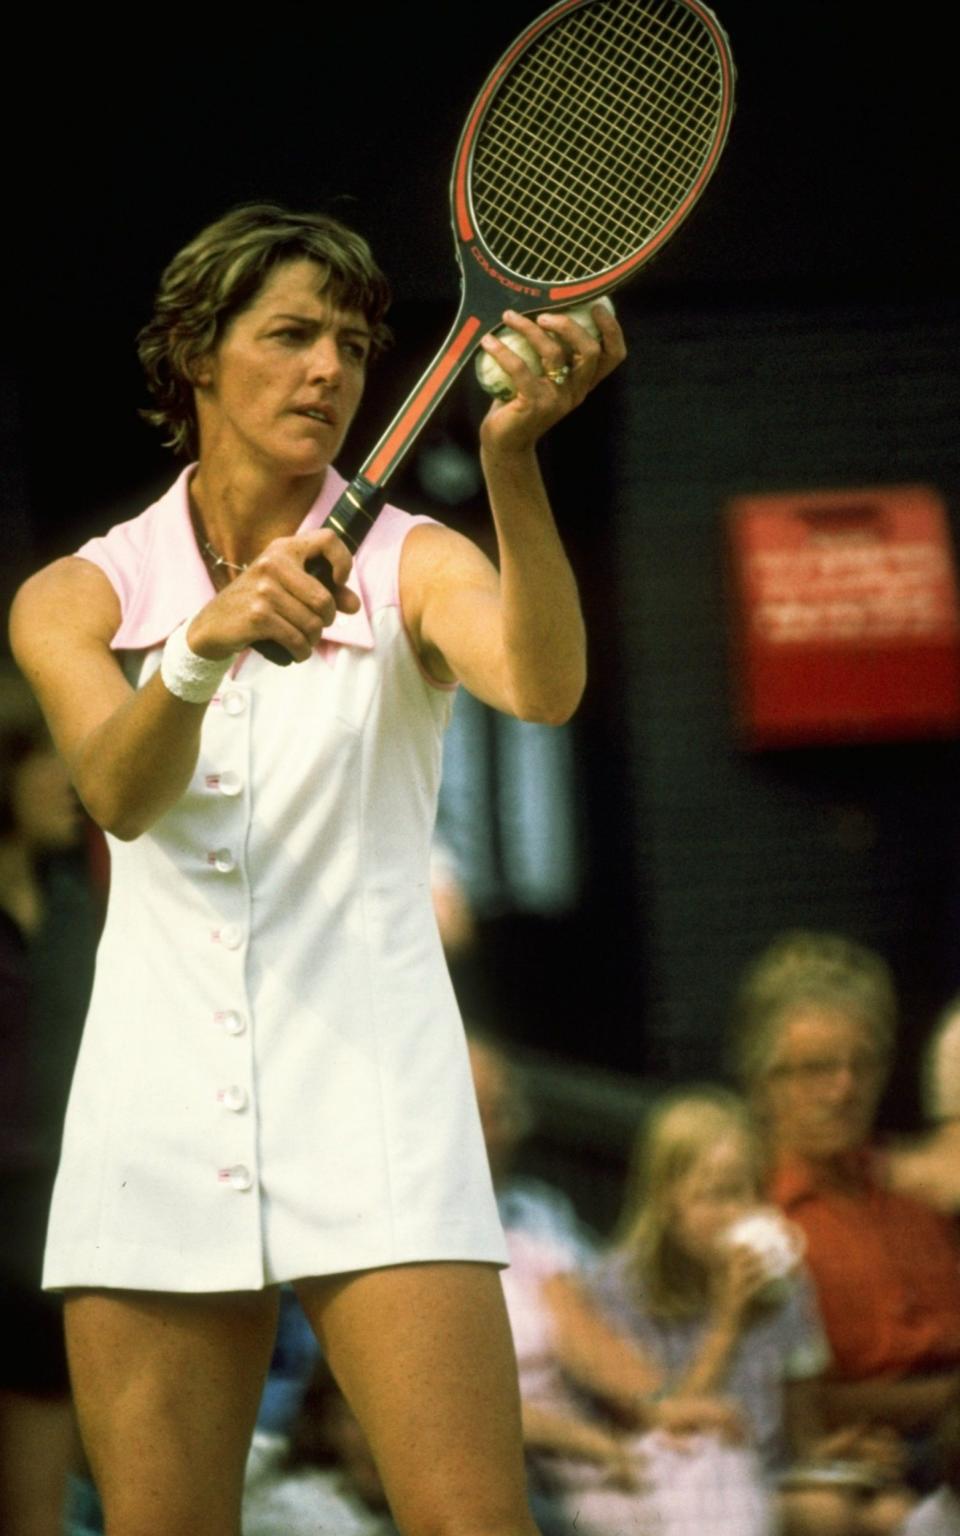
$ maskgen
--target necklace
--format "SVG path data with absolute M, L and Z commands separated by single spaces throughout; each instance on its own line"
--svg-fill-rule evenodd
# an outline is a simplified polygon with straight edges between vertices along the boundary
M 216 583 L 218 576 L 229 572 L 241 574 L 248 569 L 249 563 L 238 564 L 230 561 L 213 547 L 205 535 L 199 510 L 196 506 L 191 495 L 189 509 L 191 524 L 202 555 Z
M 214 549 L 207 539 L 201 535 L 201 543 L 209 564 L 215 569 L 221 568 L 238 573 L 244 573 L 248 568 L 248 563 L 237 564 L 228 560 Z

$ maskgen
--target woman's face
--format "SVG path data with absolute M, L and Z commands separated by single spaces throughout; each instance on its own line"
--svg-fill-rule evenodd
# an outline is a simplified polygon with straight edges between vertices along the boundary
M 71 785 L 65 767 L 53 748 L 38 747 L 18 764 L 12 776 L 11 799 L 12 815 L 17 832 L 30 846 L 38 851 L 68 848 L 76 842 L 81 828 L 81 815 L 77 798 Z
M 852 1153 L 869 1139 L 885 1077 L 884 1062 L 867 1027 L 857 1019 L 818 1004 L 800 1006 L 782 1023 L 775 1060 L 765 1083 L 763 1108 L 774 1143 L 779 1151 L 815 1161 L 826 1161 Z
M 732 1223 L 757 1205 L 758 1195 L 755 1166 L 750 1147 L 743 1136 L 732 1133 L 708 1147 L 677 1183 L 673 1192 L 672 1225 L 674 1239 L 687 1256 L 702 1265 L 713 1265 L 721 1251 L 721 1238 Z
M 291 475 L 321 474 L 338 452 L 362 397 L 371 331 L 362 313 L 339 309 L 324 292 L 325 273 L 313 262 L 300 258 L 273 269 L 251 305 L 233 318 L 214 353 L 198 361 L 195 376 L 201 455 L 222 452 L 237 466 L 252 465 Z

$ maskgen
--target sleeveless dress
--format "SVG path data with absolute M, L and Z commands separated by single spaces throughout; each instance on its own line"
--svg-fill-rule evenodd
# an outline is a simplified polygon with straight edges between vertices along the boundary
M 441 757 L 453 693 L 425 677 L 403 625 L 398 592 L 399 551 L 416 519 L 388 506 L 361 548 L 350 580 L 363 605 L 357 615 L 339 615 L 308 662 L 278 668 L 253 651 L 242 653 L 206 711 L 198 762 L 187 792 L 150 830 L 130 843 L 111 838 L 111 898 L 67 1118 L 48 1236 L 44 1282 L 50 1288 L 93 1285 L 190 1292 L 257 1289 L 283 1280 L 421 1260 L 506 1261 L 460 1020 L 433 917 L 428 869 Z M 157 504 L 77 552 L 103 569 L 121 599 L 122 622 L 112 643 L 133 683 L 142 685 L 157 669 L 165 636 L 213 596 L 188 517 L 187 470 Z M 330 469 L 302 529 L 320 526 L 345 483 Z

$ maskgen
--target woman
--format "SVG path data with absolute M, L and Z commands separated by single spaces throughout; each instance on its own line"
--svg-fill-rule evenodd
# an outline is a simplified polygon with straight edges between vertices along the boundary
M 777 936 L 747 968 L 737 993 L 734 1015 L 736 1064 L 765 1142 L 768 1196 L 805 1232 L 805 1264 L 813 1279 L 833 1361 L 822 1395 L 826 1416 L 832 1424 L 884 1424 L 903 1438 L 909 1452 L 908 1479 L 920 1492 L 928 1488 L 937 1422 L 960 1392 L 960 1247 L 952 1221 L 923 1201 L 889 1186 L 889 1167 L 876 1139 L 876 1114 L 894 1062 L 898 1006 L 891 970 L 880 954 L 842 935 L 798 930 Z
M 112 838 L 113 890 L 53 1207 L 46 1280 L 66 1290 L 68 1345 L 81 1423 L 113 1536 L 193 1530 L 236 1536 L 243 1463 L 275 1328 L 277 1283 L 291 1280 L 372 1448 L 401 1529 L 528 1533 L 514 1366 L 496 1266 L 504 1259 L 461 1033 L 430 906 L 428 859 L 442 733 L 457 680 L 490 704 L 529 719 L 565 721 L 584 685 L 584 638 L 576 591 L 537 469 L 535 443 L 625 356 L 617 323 L 598 314 L 599 342 L 564 316 L 504 317 L 535 346 L 546 371 L 538 377 L 492 336 L 482 343 L 514 380 L 516 398 L 493 406 L 481 426 L 481 457 L 499 542 L 500 575 L 469 541 L 387 507 L 352 565 L 344 545 L 320 525 L 343 484 L 331 466 L 361 398 L 368 357 L 381 344 L 387 290 L 363 240 L 333 221 L 264 205 L 237 210 L 203 232 L 168 267 L 141 349 L 162 425 L 198 459 L 155 508 L 32 578 L 14 605 L 12 638 L 84 803 Z M 248 648 L 274 640 L 301 665 L 277 668 Z M 320 554 L 333 568 L 332 593 L 304 570 Z

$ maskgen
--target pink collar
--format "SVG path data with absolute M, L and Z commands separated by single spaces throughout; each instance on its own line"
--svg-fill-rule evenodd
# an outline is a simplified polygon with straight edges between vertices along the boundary
M 126 590 L 122 621 L 112 642 L 112 649 L 146 650 L 160 644 L 184 620 L 210 601 L 215 592 L 194 535 L 188 504 L 187 485 L 195 464 L 186 468 L 166 493 L 140 516 L 112 531 L 111 562 Z M 324 631 L 323 643 L 339 643 L 372 650 L 373 636 L 363 591 L 361 564 L 362 548 L 347 584 L 361 599 L 361 608 L 352 616 L 339 612 L 334 623 Z M 297 532 L 319 528 L 345 488 L 346 481 L 331 467 L 326 472 L 322 488 Z

